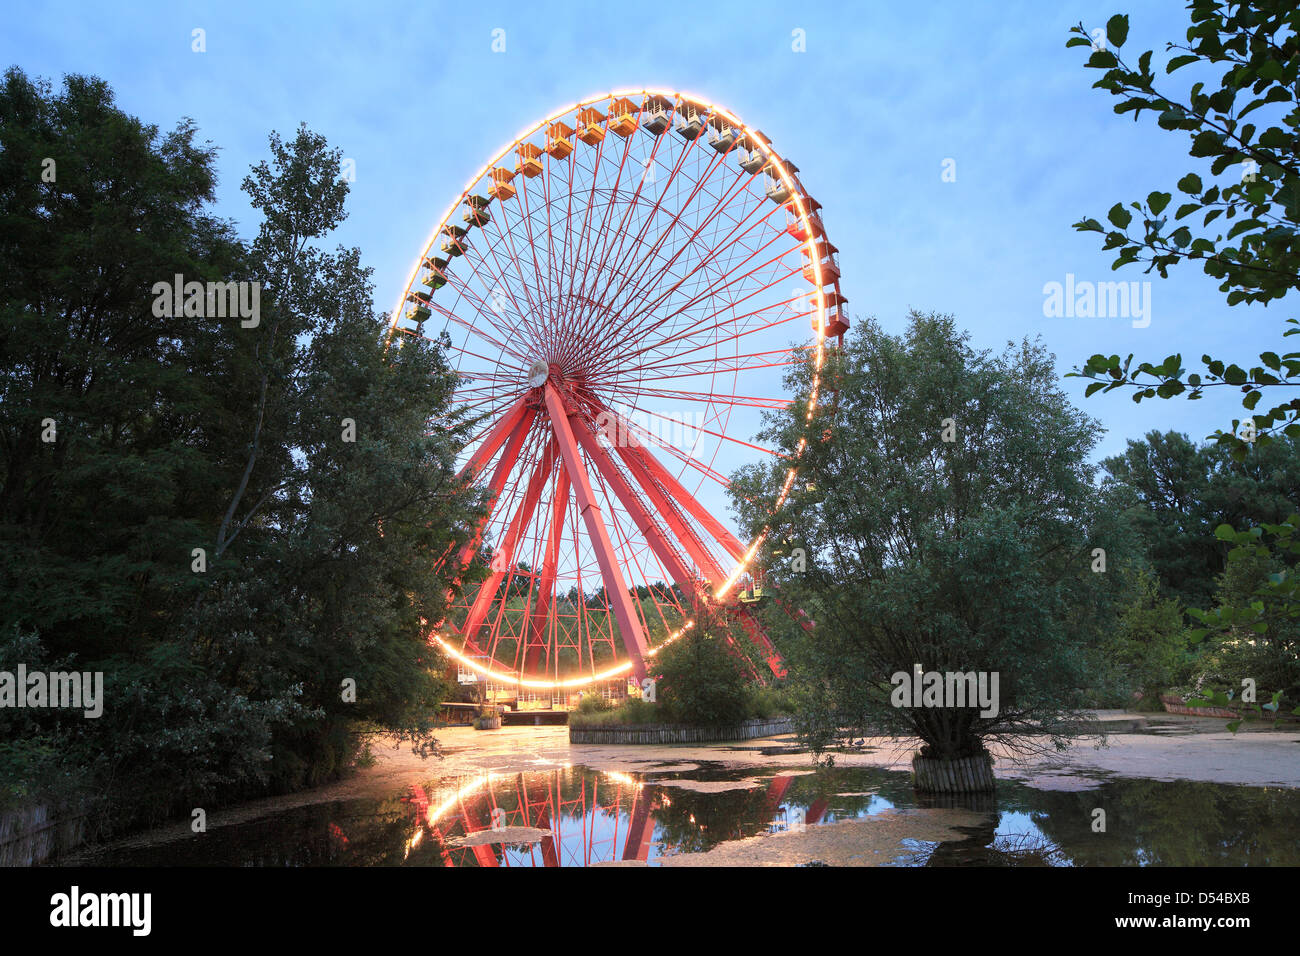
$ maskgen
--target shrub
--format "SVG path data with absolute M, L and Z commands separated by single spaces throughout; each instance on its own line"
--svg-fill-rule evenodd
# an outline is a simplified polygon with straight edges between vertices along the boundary
M 748 680 L 744 671 L 744 663 L 727 645 L 721 629 L 715 631 L 696 627 L 681 639 L 665 648 L 655 659 L 658 696 L 677 722 L 701 726 L 727 726 L 745 720 L 749 699 Z

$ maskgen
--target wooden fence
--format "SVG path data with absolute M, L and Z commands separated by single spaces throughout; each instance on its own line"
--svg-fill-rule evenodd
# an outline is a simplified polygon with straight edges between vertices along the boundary
M 795 730 L 792 717 L 754 718 L 732 727 L 713 728 L 663 724 L 637 725 L 569 726 L 569 741 L 576 744 L 679 744 L 741 740 L 791 733 Z
M 68 811 L 60 814 L 45 804 L 0 812 L 0 867 L 18 867 L 39 865 L 80 844 L 85 836 L 85 812 Z

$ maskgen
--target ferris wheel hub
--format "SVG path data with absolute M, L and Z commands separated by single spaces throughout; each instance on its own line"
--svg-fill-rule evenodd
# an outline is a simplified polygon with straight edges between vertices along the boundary
M 527 372 L 527 380 L 530 387 L 535 388 L 540 388 L 544 386 L 550 374 L 551 370 L 549 363 L 542 359 L 534 359 L 530 365 Z

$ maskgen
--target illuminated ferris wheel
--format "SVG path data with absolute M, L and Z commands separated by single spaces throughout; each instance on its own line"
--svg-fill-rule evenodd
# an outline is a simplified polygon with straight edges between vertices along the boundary
M 462 471 L 488 490 L 493 505 L 474 536 L 449 555 L 451 577 L 476 559 L 491 563 L 487 580 L 467 587 L 431 634 L 463 668 L 522 689 L 572 688 L 624 676 L 644 677 L 646 657 L 693 625 L 692 609 L 700 599 L 731 609 L 774 673 L 784 673 L 779 656 L 748 608 L 760 584 L 752 564 L 760 541 L 741 542 L 722 519 L 728 475 L 739 465 L 781 455 L 754 440 L 764 411 L 784 408 L 790 400 L 779 393 L 784 367 L 803 360 L 791 343 L 813 337 L 815 367 L 809 416 L 818 402 L 829 344 L 848 329 L 836 250 L 827 238 L 818 202 L 802 188 L 796 166 L 776 153 L 768 139 L 722 107 L 685 93 L 637 89 L 590 98 L 559 111 L 526 130 L 481 168 L 445 212 L 411 274 L 389 337 L 448 335 L 459 382 L 457 397 L 476 423 L 476 435 L 463 451 Z M 779 507 L 797 478 L 797 456 L 791 460 Z

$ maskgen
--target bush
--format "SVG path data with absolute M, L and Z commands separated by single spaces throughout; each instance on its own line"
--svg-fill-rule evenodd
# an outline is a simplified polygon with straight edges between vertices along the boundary
M 766 687 L 758 685 L 750 685 L 747 690 L 747 718 L 769 719 L 778 716 L 793 715 L 796 711 L 789 691 L 782 687 Z
M 750 691 L 743 661 L 730 650 L 720 628 L 716 634 L 697 628 L 666 648 L 655 658 L 657 694 L 677 722 L 701 726 L 729 726 L 744 720 L 747 715 Z
M 607 699 L 597 693 L 587 692 L 581 696 L 578 708 L 578 712 L 585 715 L 609 712 L 615 708 L 614 702 Z
M 1159 695 L 1189 677 L 1191 668 L 1190 643 L 1185 625 L 1183 610 L 1177 598 L 1160 599 L 1158 582 L 1153 572 L 1144 570 L 1133 574 L 1132 583 L 1136 593 L 1134 601 L 1121 611 L 1113 634 L 1107 641 L 1104 655 L 1111 667 L 1119 704 L 1128 705 L 1133 691 L 1141 691 L 1143 707 L 1159 706 Z

